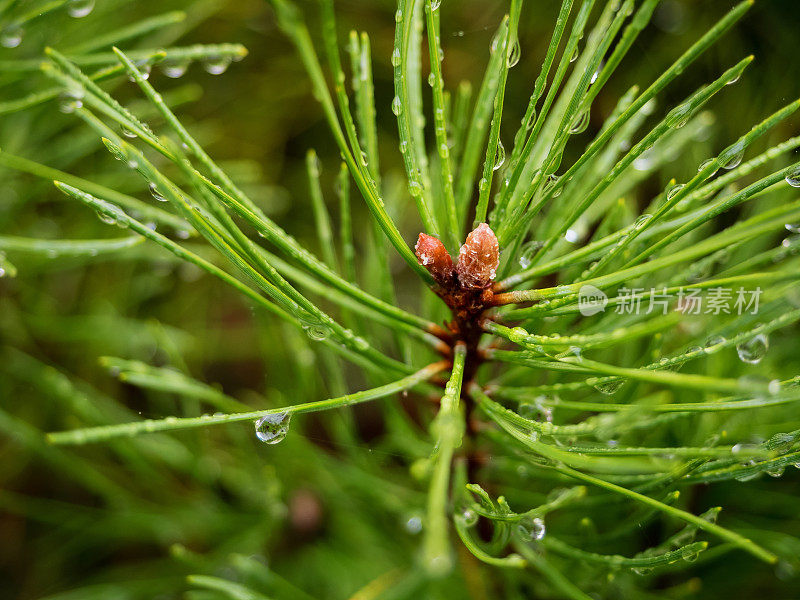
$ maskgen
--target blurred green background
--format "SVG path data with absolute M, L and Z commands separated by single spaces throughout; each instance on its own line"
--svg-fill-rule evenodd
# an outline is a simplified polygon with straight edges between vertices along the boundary
M 418 543 L 412 522 L 423 502 L 422 491 L 376 489 L 381 468 L 398 468 L 404 463 L 394 448 L 371 445 L 383 426 L 372 406 L 356 411 L 364 444 L 346 448 L 332 442 L 326 423 L 306 418 L 301 431 L 276 448 L 259 446 L 247 425 L 64 451 L 43 446 L 38 432 L 77 426 L 74 414 L 144 415 L 194 414 L 198 401 L 121 383 L 98 359 L 107 355 L 176 367 L 256 407 L 304 402 L 329 396 L 331 385 L 320 371 L 319 358 L 300 335 L 253 311 L 243 297 L 147 244 L 116 254 L 84 258 L 7 253 L 19 273 L 0 282 L 0 598 L 172 598 L 184 590 L 186 573 L 203 572 L 246 580 L 248 560 L 268 564 L 283 597 L 304 597 L 292 584 L 319 598 L 346 598 L 375 578 L 391 587 L 393 568 L 410 563 Z M 217 76 L 194 63 L 181 79 L 168 79 L 156 65 L 150 80 L 207 150 L 272 218 L 316 251 L 304 164 L 305 150 L 314 146 L 322 159 L 324 188 L 332 203 L 338 155 L 299 60 L 277 27 L 268 3 L 255 0 L 234 2 L 98 1 L 90 15 L 75 20 L 62 8 L 30 21 L 17 48 L 0 48 L 0 66 L 20 59 L 41 60 L 46 45 L 63 51 L 133 21 L 177 9 L 187 12 L 183 22 L 120 44 L 125 49 L 228 42 L 245 44 L 250 54 Z M 740 81 L 713 100 L 713 140 L 732 140 L 765 115 L 790 101 L 800 90 L 800 11 L 795 0 L 760 0 L 743 20 L 659 98 L 660 107 L 669 106 L 749 53 L 757 57 Z M 149 200 L 147 189 L 108 154 L 91 131 L 52 100 L 22 111 L 0 114 L 0 149 Z M 652 22 L 595 103 L 591 127 L 597 126 L 631 84 L 647 85 L 734 3 L 729 0 L 693 1 L 663 0 Z M 0 234 L 45 238 L 100 238 L 120 235 L 43 180 L 0 165 Z M 389 108 L 393 94 L 390 58 L 394 32 L 393 2 L 337 1 L 341 40 L 351 27 L 367 31 L 372 38 L 381 158 L 389 189 L 403 190 L 395 120 Z M 508 6 L 503 1 L 442 1 L 445 82 L 452 88 L 461 78 L 479 84 L 492 33 Z M 515 124 L 522 115 L 547 44 L 558 2 L 529 1 L 524 8 L 520 31 L 522 59 L 509 78 L 505 120 Z M 792 573 L 776 573 L 737 554 L 705 569 L 719 598 L 798 598 L 800 587 Z M 783 517 L 797 511 L 798 470 L 776 481 L 755 482 L 744 497 L 733 483 L 702 491 L 726 503 L 749 502 L 770 528 L 780 530 Z M 22 72 L 0 67 L 0 102 L 5 103 L 52 85 L 35 67 Z M 105 85 L 120 101 L 150 117 L 134 83 L 118 78 Z M 688 173 L 664 171 L 640 187 L 643 202 L 673 177 Z M 415 238 L 420 226 L 411 211 L 396 211 L 405 239 Z M 420 300 L 402 292 L 410 273 L 396 261 L 402 306 L 415 308 Z M 317 4 L 307 1 L 301 4 L 316 36 Z M 354 199 L 356 233 L 366 227 L 367 212 Z M 691 579 L 691 575 L 666 575 L 664 587 Z M 470 598 L 494 597 L 470 581 Z M 776 140 L 798 134 L 786 125 L 773 132 Z M 358 389 L 364 376 L 348 372 L 348 387 Z M 696 162 L 709 155 L 708 145 L 698 142 Z M 37 6 L 36 2 L 20 2 L 14 11 Z M 71 596 L 61 591 L 89 585 Z

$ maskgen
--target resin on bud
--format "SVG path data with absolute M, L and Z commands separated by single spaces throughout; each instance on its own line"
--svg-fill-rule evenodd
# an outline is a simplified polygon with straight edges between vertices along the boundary
M 462 288 L 469 289 L 481 289 L 489 287 L 492 283 L 496 275 L 496 271 L 499 265 L 499 243 L 492 229 L 486 223 L 482 223 L 468 234 L 465 243 L 461 246 L 456 267 L 458 278 Z
M 415 249 L 415 253 L 420 264 L 426 268 L 440 286 L 446 287 L 452 284 L 454 273 L 454 268 L 452 259 L 442 242 L 435 237 L 420 232 Z

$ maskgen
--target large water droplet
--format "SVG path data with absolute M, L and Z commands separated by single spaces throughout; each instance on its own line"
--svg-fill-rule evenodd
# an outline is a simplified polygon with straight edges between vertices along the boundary
M 467 527 L 473 527 L 477 523 L 478 519 L 478 515 L 475 511 L 470 508 L 464 508 L 461 512 L 459 516 L 463 523 Z
M 687 102 L 678 106 L 671 110 L 666 119 L 667 123 L 671 128 L 678 129 L 686 125 L 690 117 L 692 110 L 691 104 Z
M 291 418 L 291 414 L 286 412 L 268 414 L 255 421 L 255 430 L 257 438 L 261 441 L 270 444 L 276 444 L 283 440 L 287 435 Z
M 757 334 L 750 339 L 736 345 L 737 352 L 740 359 L 744 362 L 751 364 L 758 364 L 764 357 L 769 347 L 769 342 L 768 337 L 764 334 Z
M 518 260 L 520 266 L 524 269 L 529 268 L 533 262 L 533 258 L 543 245 L 542 241 L 533 240 L 524 244 L 521 249 L 521 253 Z
M 800 188 L 800 166 L 787 175 L 785 179 L 787 183 L 791 186 L 796 188 Z
M 436 80 L 435 74 L 432 72 L 430 72 L 427 79 L 429 86 L 433 88 L 435 86 Z
M 162 202 L 166 202 L 167 200 L 159 191 L 155 183 L 151 182 L 148 186 L 151 194 L 155 200 Z
M 685 186 L 685 184 L 678 184 L 673 186 L 667 191 L 666 196 L 667 201 L 671 201 Z
M 559 196 L 563 190 L 563 186 L 556 187 L 560 177 L 552 172 L 548 177 L 546 184 L 544 186 L 543 191 L 545 194 L 549 194 L 553 199 Z
M 392 111 L 394 114 L 399 116 L 402 112 L 402 104 L 400 99 L 399 96 L 395 96 L 393 100 L 391 105 Z
M 571 127 L 569 131 L 572 134 L 577 134 L 581 133 L 586 130 L 590 121 L 590 112 L 587 108 L 587 110 L 577 116 Z
M 232 58 L 229 56 L 214 56 L 204 59 L 202 63 L 204 70 L 210 74 L 217 75 L 224 73 L 232 62 Z
M 144 61 L 140 61 L 135 65 L 141 76 L 143 80 L 148 80 L 152 69 L 152 67 L 148 62 Z M 135 82 L 137 80 L 132 76 L 127 77 L 131 82 Z
M 698 173 L 703 171 L 711 165 L 716 159 L 708 159 L 704 161 L 699 165 L 698 169 Z M 706 175 L 706 179 L 713 177 L 716 173 L 718 169 L 714 169 L 714 170 Z
M 137 133 L 131 129 L 130 129 L 124 125 L 120 125 L 120 130 L 123 136 L 129 138 L 135 138 L 137 137 Z
M 431 0 L 430 3 L 430 7 L 432 11 L 438 10 L 441 4 L 441 0 Z
M 617 392 L 624 382 L 621 380 L 612 380 L 610 381 L 606 381 L 595 384 L 594 387 L 596 390 L 605 395 L 612 395 Z
M 654 165 L 656 156 L 652 148 L 649 148 L 641 153 L 638 157 L 634 159 L 633 164 L 634 169 L 638 171 L 649 171 Z
M 394 48 L 393 52 L 391 56 L 391 64 L 395 67 L 399 66 L 401 63 L 401 53 L 399 48 Z
M 537 541 L 543 539 L 546 533 L 546 527 L 543 519 L 526 517 L 519 522 L 516 529 L 519 536 L 523 541 Z
M 20 45 L 24 34 L 24 30 L 20 25 L 13 23 L 7 25 L 0 30 L 0 45 L 6 48 L 14 48 Z
M 508 68 L 514 67 L 520 60 L 521 52 L 519 41 L 515 40 L 510 49 L 507 59 L 506 63 Z
M 74 18 L 81 18 L 85 17 L 91 13 L 95 5 L 95 0 L 70 0 L 67 4 L 67 11 L 69 15 Z
M 408 518 L 404 524 L 404 526 L 407 532 L 413 535 L 419 534 L 422 529 L 422 521 L 421 516 L 415 515 Z
M 527 118 L 523 117 L 522 124 L 526 130 L 530 130 L 534 125 L 536 120 L 537 114 L 536 110 L 533 108 L 527 116 Z
M 706 340 L 704 350 L 706 354 L 711 354 L 716 352 L 722 347 L 721 344 L 723 344 L 727 341 L 725 337 L 720 335 L 713 335 Z
M 191 62 L 189 59 L 172 59 L 161 62 L 160 66 L 161 70 L 167 77 L 175 79 L 182 77 L 186 72 Z
M 498 140 L 495 157 L 495 161 L 493 166 L 493 170 L 497 170 L 501 167 L 505 160 L 506 154 L 502 141 Z
M 652 218 L 652 214 L 645 213 L 638 218 L 634 224 L 634 229 L 639 230 L 643 229 Z
M 82 96 L 77 95 L 70 92 L 62 92 L 58 98 L 58 103 L 59 111 L 66 114 L 72 113 L 83 106 L 82 101 Z
M 314 321 L 312 322 L 304 323 L 302 327 L 308 337 L 315 341 L 321 341 L 326 339 L 330 334 L 330 330 L 324 325 L 318 322 Z
M 740 142 L 733 145 L 720 154 L 720 162 L 723 168 L 727 170 L 732 169 L 740 165 L 744 155 L 744 145 Z

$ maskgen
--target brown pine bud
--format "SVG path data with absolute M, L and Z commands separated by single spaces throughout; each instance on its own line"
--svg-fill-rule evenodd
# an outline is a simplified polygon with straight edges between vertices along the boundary
M 436 282 L 442 286 L 447 286 L 452 283 L 454 272 L 454 268 L 452 259 L 442 242 L 435 237 L 420 232 L 415 248 L 415 252 L 419 262 L 422 265 L 430 272 Z
M 494 280 L 499 263 L 499 243 L 492 229 L 486 223 L 482 223 L 468 234 L 465 243 L 461 246 L 456 269 L 459 281 L 463 288 L 479 289 L 488 287 Z

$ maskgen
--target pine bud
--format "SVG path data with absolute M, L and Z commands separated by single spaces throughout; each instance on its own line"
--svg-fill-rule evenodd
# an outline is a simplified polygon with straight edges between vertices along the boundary
M 453 261 L 442 242 L 435 237 L 420 233 L 415 248 L 415 252 L 419 262 L 422 265 L 430 272 L 436 282 L 442 286 L 447 286 L 452 283 L 454 271 Z
M 492 229 L 486 223 L 482 223 L 468 234 L 465 243 L 461 246 L 456 269 L 459 281 L 463 288 L 479 289 L 488 287 L 494 280 L 499 263 L 499 243 Z

